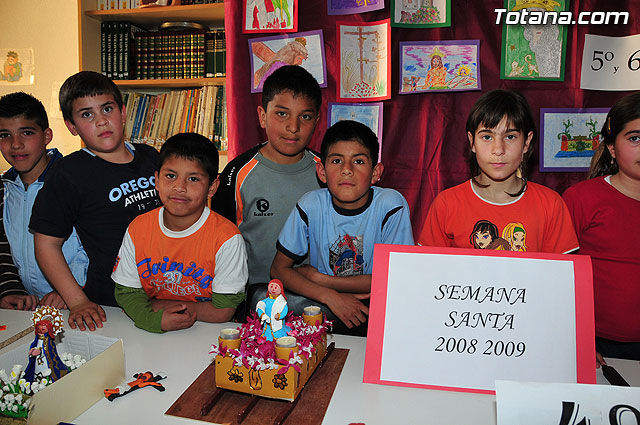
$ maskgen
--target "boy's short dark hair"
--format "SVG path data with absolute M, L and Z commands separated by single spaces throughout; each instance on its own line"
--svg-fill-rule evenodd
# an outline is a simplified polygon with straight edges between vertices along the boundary
M 526 188 L 526 181 L 527 177 L 526 168 L 527 163 L 534 151 L 535 143 L 537 139 L 537 132 L 531 108 L 525 97 L 518 91 L 497 89 L 486 93 L 476 101 L 471 110 L 466 125 L 466 131 L 474 137 L 477 129 L 482 125 L 488 128 L 494 128 L 506 117 L 509 125 L 523 133 L 525 140 L 529 132 L 533 133 L 528 150 L 523 155 L 521 171 L 525 182 L 522 189 Z M 472 179 L 481 172 L 474 152 L 469 152 L 469 163 Z
M 175 157 L 198 161 L 206 171 L 209 177 L 209 185 L 218 177 L 219 155 L 217 150 L 213 142 L 204 136 L 197 133 L 179 133 L 169 138 L 161 147 L 159 160 L 158 171 L 168 158 Z
M 59 101 L 64 120 L 73 123 L 72 112 L 73 103 L 76 99 L 89 96 L 106 95 L 112 95 L 120 111 L 123 106 L 123 99 L 120 91 L 111 79 L 99 73 L 91 71 L 81 71 L 69 77 L 63 84 L 59 93 Z
M 43 131 L 49 128 L 49 124 L 47 114 L 43 105 L 38 99 L 31 95 L 24 92 L 14 92 L 0 97 L 0 118 L 12 118 L 22 116 L 26 119 L 34 121 L 40 128 Z
M 300 66 L 288 65 L 279 68 L 267 77 L 263 85 L 262 100 L 262 107 L 266 110 L 269 102 L 278 94 L 286 91 L 291 92 L 294 97 L 301 96 L 305 97 L 313 101 L 317 112 L 319 112 L 322 102 L 321 90 L 317 81 L 309 72 Z
M 374 132 L 366 125 L 356 121 L 348 120 L 342 120 L 331 126 L 326 132 L 322 141 L 320 154 L 322 163 L 325 164 L 330 147 L 341 141 L 356 141 L 365 147 L 369 152 L 373 165 L 377 164 L 378 160 L 379 146 L 378 139 Z

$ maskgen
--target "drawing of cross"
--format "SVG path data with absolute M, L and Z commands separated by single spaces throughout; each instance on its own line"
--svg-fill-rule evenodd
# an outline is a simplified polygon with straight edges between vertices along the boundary
M 360 62 L 360 81 L 364 81 L 364 71 L 363 67 L 364 63 L 368 63 L 369 59 L 362 57 L 364 56 L 363 52 L 364 42 L 367 38 L 363 35 L 369 35 L 376 34 L 378 31 L 363 32 L 363 27 L 358 27 L 357 32 L 353 32 L 345 31 L 345 35 L 358 35 L 359 53 L 360 51 L 358 62 Z

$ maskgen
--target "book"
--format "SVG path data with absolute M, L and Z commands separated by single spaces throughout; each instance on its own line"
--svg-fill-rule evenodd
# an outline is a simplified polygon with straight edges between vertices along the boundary
M 204 77 L 211 78 L 215 77 L 214 49 L 215 39 L 215 31 L 210 30 L 205 33 L 204 43 L 205 51 L 204 53 L 205 57 L 205 62 Z
M 159 31 L 159 36 L 161 41 L 160 44 L 159 54 L 160 54 L 159 62 L 160 66 L 160 74 L 159 78 L 166 79 L 170 78 L 169 73 L 169 45 L 170 33 L 167 31 Z
M 218 89 L 216 95 L 215 104 L 214 127 L 214 141 L 218 150 L 222 149 L 221 148 L 222 133 L 223 117 L 223 94 L 224 88 L 223 86 Z
M 106 67 L 105 65 L 106 73 L 107 78 L 113 78 L 113 36 L 114 38 L 113 23 L 108 21 L 106 24 L 106 52 L 105 56 L 106 60 Z
M 107 44 L 108 22 L 102 22 L 101 25 L 101 73 L 107 77 Z M 104 6 L 107 3 L 103 3 Z
M 215 36 L 214 53 L 215 59 L 214 63 L 215 69 L 215 77 L 224 77 L 226 74 L 226 45 L 225 32 L 222 28 L 215 31 Z
M 138 105 L 134 122 L 131 135 L 131 141 L 137 143 L 139 140 L 139 133 L 141 124 L 144 119 L 144 116 L 146 112 L 146 106 L 148 102 L 148 95 L 143 95 Z
M 133 43 L 134 41 L 133 55 L 134 77 L 136 79 L 142 79 L 142 39 L 144 36 L 142 31 L 134 34 Z
M 184 69 L 184 49 L 185 35 L 183 31 L 175 31 L 176 36 L 175 59 L 175 78 L 180 79 L 185 78 Z
M 198 30 L 196 34 L 197 35 L 196 44 L 196 78 L 202 78 L 205 74 L 204 70 L 205 64 L 205 30 Z
M 124 130 L 124 137 L 125 141 L 131 141 L 131 136 L 135 118 L 139 102 L 142 95 L 139 93 L 133 92 L 129 97 L 126 107 L 127 113 Z
M 173 31 L 167 31 L 168 37 L 168 43 L 167 56 L 166 60 L 167 60 L 168 78 L 173 79 L 177 78 L 176 75 L 176 33 Z
M 115 22 L 116 30 L 114 65 L 114 79 L 124 79 L 124 49 L 125 27 L 125 22 Z
M 156 45 L 157 35 L 157 31 L 153 31 L 148 33 L 147 44 L 147 78 L 152 79 L 159 78 L 156 76 L 157 66 L 157 52 Z
M 143 29 L 129 22 L 126 22 L 123 52 L 124 68 L 124 75 L 123 79 L 132 79 L 136 78 L 137 67 L 135 63 L 135 43 L 134 41 L 137 34 L 144 31 Z

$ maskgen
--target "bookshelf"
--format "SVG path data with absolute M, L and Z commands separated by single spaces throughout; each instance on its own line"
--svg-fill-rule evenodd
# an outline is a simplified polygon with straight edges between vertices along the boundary
M 98 10 L 98 0 L 78 0 L 79 58 L 79 69 L 100 72 L 101 68 L 100 48 L 101 38 L 101 23 L 107 21 L 128 21 L 146 29 L 155 29 L 162 23 L 168 21 L 187 21 L 200 23 L 210 28 L 224 28 L 224 3 L 197 5 L 181 5 L 145 8 L 109 10 Z M 165 79 L 133 80 L 113 80 L 122 89 L 133 89 L 151 92 L 172 89 L 180 89 L 201 88 L 205 86 L 225 86 L 225 77 L 215 78 Z

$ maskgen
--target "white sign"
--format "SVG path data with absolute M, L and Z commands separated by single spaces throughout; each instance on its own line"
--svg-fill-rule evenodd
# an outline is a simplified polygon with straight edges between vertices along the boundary
M 640 424 L 640 388 L 602 385 L 528 383 L 505 381 L 496 381 L 497 425 L 569 425 L 578 424 L 601 425 L 635 425 Z
M 623 91 L 640 89 L 640 35 L 635 35 L 623 37 L 611 37 L 586 34 L 583 53 L 580 88 L 585 89 L 612 91 L 618 90 Z
M 549 382 L 595 382 L 593 319 L 593 304 L 591 278 L 575 269 L 590 270 L 588 257 L 545 254 L 502 253 L 495 251 L 417 247 L 393 247 L 384 255 L 379 253 L 385 246 L 377 245 L 375 254 L 365 376 L 365 382 L 431 387 L 477 392 L 493 392 L 495 379 Z M 577 317 L 586 319 L 577 327 Z M 381 265 L 387 257 L 389 266 Z M 584 374 L 584 365 L 591 369 Z

